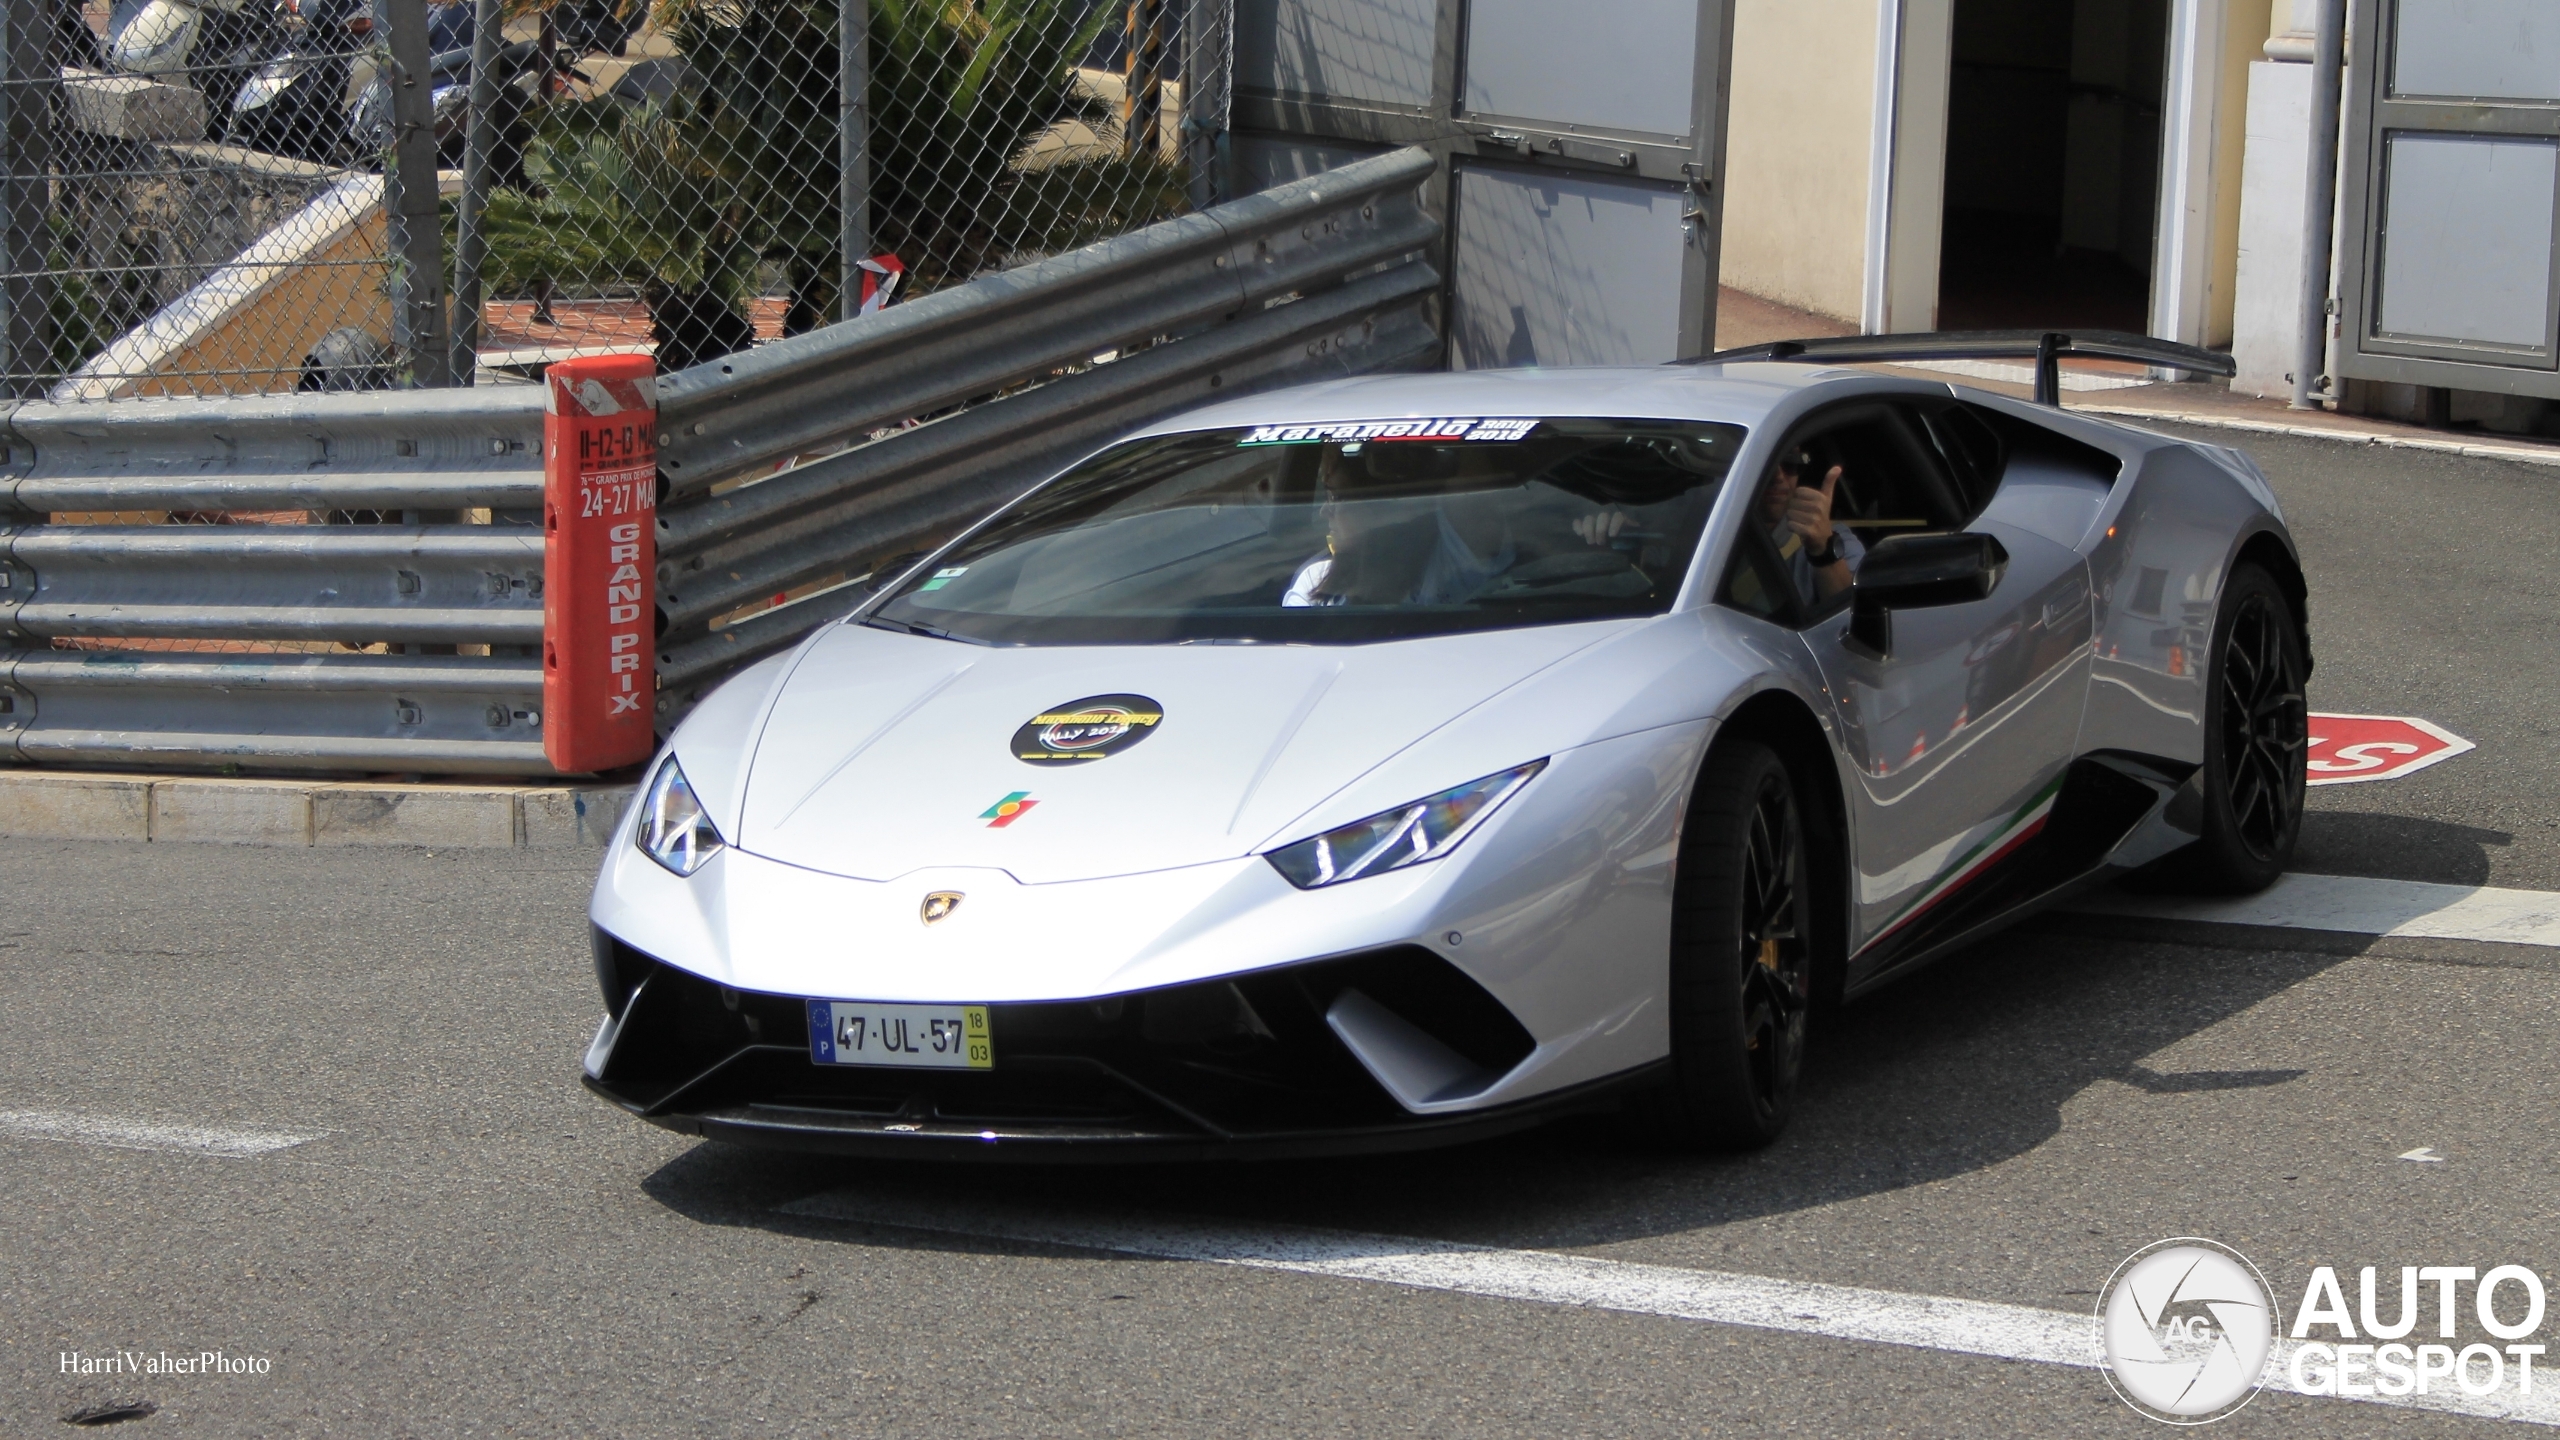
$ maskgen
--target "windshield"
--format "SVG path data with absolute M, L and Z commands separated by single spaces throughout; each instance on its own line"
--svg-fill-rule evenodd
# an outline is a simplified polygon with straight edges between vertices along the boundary
M 1413 420 L 1204 431 L 1134 440 L 1105 451 L 1043 487 L 901 587 L 864 622 L 981 643 L 1046 645 L 1234 642 L 1341 643 L 1662 613 L 1677 595 L 1714 497 L 1745 431 L 1711 423 L 1574 418 Z

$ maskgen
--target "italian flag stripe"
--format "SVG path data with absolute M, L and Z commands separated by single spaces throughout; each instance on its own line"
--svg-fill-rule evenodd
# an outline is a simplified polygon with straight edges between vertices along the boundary
M 2006 820 L 1997 830 L 1952 863 L 1863 947 L 1862 951 L 1898 932 L 2037 835 L 2046 825 L 2062 784 L 2059 775 Z

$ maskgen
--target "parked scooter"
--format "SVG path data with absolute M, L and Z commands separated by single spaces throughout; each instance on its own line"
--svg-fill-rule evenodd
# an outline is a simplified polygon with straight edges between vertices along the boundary
M 356 64 L 368 44 L 373 23 L 365 0 L 311 0 L 304 10 L 302 27 L 289 48 L 260 67 L 234 92 L 224 133 L 232 142 L 254 149 L 325 164 L 343 163 L 350 158 L 346 99 Z
M 551 99 L 562 79 L 578 74 L 571 66 L 569 51 L 546 54 L 536 41 L 518 41 L 496 50 L 492 69 L 497 81 L 492 116 L 497 138 L 491 157 L 492 184 L 503 188 L 528 189 L 523 157 L 534 132 L 533 115 Z M 430 64 L 430 90 L 439 167 L 451 169 L 465 164 L 473 70 L 471 49 L 463 48 L 436 54 Z M 392 136 L 390 87 L 378 78 L 357 97 L 345 126 L 357 146 L 377 155 L 388 147 Z
M 238 90 L 228 132 L 237 144 L 321 163 L 370 165 L 378 162 L 391 137 L 390 87 L 378 80 L 362 86 L 351 103 L 345 100 L 357 66 L 364 58 L 362 44 L 339 28 L 314 27 L 294 49 L 272 60 Z M 495 184 L 524 188 L 524 150 L 533 133 L 531 114 L 542 102 L 539 82 L 531 88 L 521 82 L 527 73 L 542 68 L 539 46 L 526 40 L 499 49 L 493 69 L 498 78 L 494 116 L 499 141 L 492 157 Z M 465 161 L 473 52 L 460 47 L 433 56 L 430 68 L 430 91 L 440 169 L 459 168 Z M 340 5 L 363 0 L 329 0 Z
M 278 0 L 129 0 L 113 9 L 106 57 L 120 71 L 190 85 L 206 98 L 209 138 L 222 138 L 236 93 L 258 68 L 290 43 L 287 23 Z
M 329 164 L 374 164 L 389 145 L 392 132 L 390 86 L 371 72 L 380 35 L 370 0 L 305 0 L 299 33 L 236 86 L 218 131 L 238 143 L 268 152 Z M 497 143 L 491 158 L 495 185 L 527 190 L 524 156 L 537 111 L 585 74 L 574 68 L 574 57 L 597 50 L 621 52 L 647 14 L 645 5 L 624 13 L 618 0 L 573 0 L 554 11 L 552 29 L 562 41 L 549 51 L 533 40 L 504 45 L 495 54 Z M 472 6 L 464 1 L 429 7 L 430 39 L 440 47 L 430 58 L 429 85 L 440 168 L 464 164 L 472 77 Z M 194 5 L 198 0 L 125 0 L 141 7 Z

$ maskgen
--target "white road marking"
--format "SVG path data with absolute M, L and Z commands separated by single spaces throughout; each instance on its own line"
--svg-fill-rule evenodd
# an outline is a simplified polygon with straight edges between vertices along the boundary
M 938 1201 L 928 1204 L 842 1191 L 813 1195 L 780 1208 L 793 1216 L 1344 1279 L 1511 1300 L 1580 1307 L 2086 1369 L 2100 1367 L 2095 1314 L 1405 1237 L 1284 1226 L 1236 1227 L 1175 1217 L 1141 1216 L 1099 1220 L 1052 1212 L 1030 1213 Z M 2458 1392 L 2343 1398 L 2560 1427 L 2560 1384 L 2547 1382 L 2528 1396 L 2504 1389 L 2485 1397 Z M 2298 1342 L 2280 1340 L 2271 1353 L 2267 1389 L 2289 1391 L 2288 1365 Z
M 179 1152 L 238 1158 L 250 1157 L 300 1145 L 321 1135 L 239 1130 L 169 1124 L 47 1111 L 0 1110 L 0 1137 L 66 1142 L 113 1148 Z
M 2397 1156 L 2402 1160 L 2423 1163 L 2443 1163 L 2447 1158 L 2434 1153 L 2432 1146 L 2421 1146 Z
M 2074 904 L 2081 912 L 2390 936 L 2444 938 L 2560 947 L 2560 893 L 2307 874 L 2287 874 L 2261 894 L 2220 900 L 2100 891 Z

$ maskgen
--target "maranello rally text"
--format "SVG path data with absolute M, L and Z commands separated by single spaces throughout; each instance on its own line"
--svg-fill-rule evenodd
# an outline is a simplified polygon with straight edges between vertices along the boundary
M 2399 1396 L 2456 1386 L 2469 1395 L 2486 1396 L 2511 1383 L 2520 1394 L 2532 1393 L 2535 1364 L 2547 1347 L 2525 1340 L 2541 1328 L 2546 1310 L 2544 1285 L 2534 1270 L 2508 1263 L 2482 1272 L 2471 1266 L 2401 1266 L 2394 1317 L 2384 1319 L 2374 1266 L 2362 1268 L 2358 1278 L 2358 1308 L 2352 1316 L 2334 1268 L 2314 1268 L 2291 1334 L 2299 1343 L 2289 1360 L 2291 1388 L 2304 1395 Z M 2431 1307 L 2438 1341 L 2456 1339 L 2465 1286 L 2480 1329 L 2506 1344 L 2406 1343 Z M 2333 1332 L 2336 1340 L 2312 1339 L 2315 1329 Z

